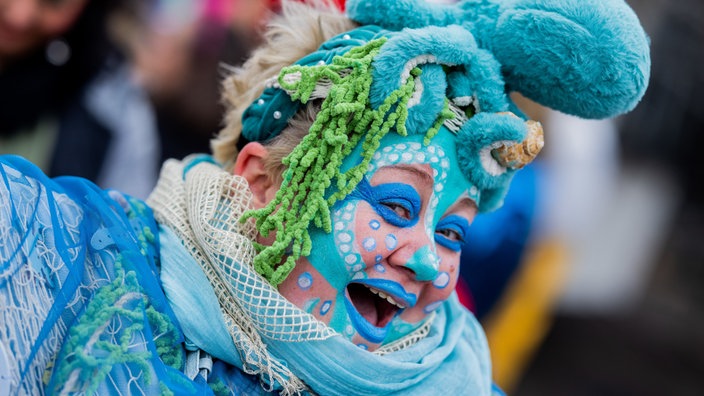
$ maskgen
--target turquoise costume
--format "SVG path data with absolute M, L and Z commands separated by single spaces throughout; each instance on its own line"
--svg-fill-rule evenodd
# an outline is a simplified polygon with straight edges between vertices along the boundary
M 114 191 L 102 191 L 87 180 L 69 177 L 49 179 L 34 166 L 19 157 L 0 156 L 0 198 L 9 204 L 0 208 L 0 302 L 4 319 L 0 339 L 0 388 L 13 393 L 52 394 L 81 392 L 109 395 L 129 391 L 139 394 L 285 394 L 276 377 L 260 372 L 258 378 L 243 371 L 243 357 L 255 352 L 239 349 L 226 329 L 213 288 L 173 231 L 155 222 L 153 212 L 145 203 Z M 306 341 L 277 340 L 276 334 L 260 334 L 266 339 L 271 357 L 289 368 L 292 374 L 306 383 L 300 393 L 341 394 L 355 388 L 358 394 L 415 394 L 446 387 L 449 393 L 475 389 L 472 394 L 491 394 L 489 358 L 485 340 L 476 320 L 453 298 L 439 308 L 428 335 L 411 347 L 381 355 L 363 351 L 338 335 Z M 215 171 L 216 165 L 201 163 L 193 168 L 211 167 Z

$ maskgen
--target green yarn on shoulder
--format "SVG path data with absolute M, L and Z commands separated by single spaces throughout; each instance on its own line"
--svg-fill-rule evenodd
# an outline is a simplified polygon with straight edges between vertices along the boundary
M 352 49 L 344 55 L 335 57 L 331 64 L 310 66 L 294 65 L 283 69 L 279 77 L 279 85 L 288 92 L 292 99 L 305 103 L 321 89 L 329 90 L 320 111 L 305 137 L 283 161 L 287 168 L 283 176 L 283 182 L 275 197 L 266 207 L 246 212 L 240 221 L 255 217 L 257 230 L 266 237 L 272 232 L 277 233 L 272 246 L 258 246 L 259 253 L 254 260 L 254 269 L 275 286 L 279 285 L 293 269 L 297 260 L 311 253 L 311 241 L 308 229 L 311 223 L 331 233 L 330 207 L 352 192 L 362 178 L 382 138 L 391 130 L 403 136 L 407 134 L 405 126 L 408 115 L 407 104 L 414 91 L 414 78 L 420 74 L 420 69 L 415 68 L 405 83 L 398 89 L 390 94 L 378 108 L 373 109 L 370 103 L 370 94 L 372 82 L 372 62 L 387 38 L 381 38 Z M 362 157 L 357 165 L 342 173 L 342 162 L 361 141 Z M 329 188 L 334 184 L 334 193 Z

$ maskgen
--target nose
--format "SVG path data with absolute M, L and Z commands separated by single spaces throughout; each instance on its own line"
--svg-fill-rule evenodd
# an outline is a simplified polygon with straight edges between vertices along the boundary
M 392 235 L 387 236 L 387 247 L 389 247 L 389 238 L 392 244 L 397 243 L 388 259 L 389 263 L 393 266 L 402 267 L 411 271 L 417 281 L 432 281 L 437 277 L 440 263 L 440 259 L 435 250 L 434 241 L 421 227 L 412 227 L 416 230 L 412 230 Z
M 4 7 L 4 19 L 7 24 L 10 25 L 13 30 L 24 30 L 31 26 L 38 17 L 39 13 L 39 5 L 37 0 L 10 0 Z

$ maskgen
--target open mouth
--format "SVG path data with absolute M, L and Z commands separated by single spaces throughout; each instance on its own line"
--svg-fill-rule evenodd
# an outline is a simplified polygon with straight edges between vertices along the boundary
M 407 293 L 399 283 L 380 279 L 368 279 L 350 283 L 347 287 L 347 294 L 346 307 L 353 325 L 358 332 L 367 340 L 377 343 L 382 342 L 388 332 L 388 326 L 392 319 L 405 309 L 415 304 L 416 299 L 415 295 Z
M 406 308 L 399 304 L 391 297 L 380 291 L 362 284 L 353 283 L 348 286 L 348 292 L 352 303 L 356 309 L 363 318 L 372 325 L 376 327 L 382 327 L 386 326 L 400 309 Z

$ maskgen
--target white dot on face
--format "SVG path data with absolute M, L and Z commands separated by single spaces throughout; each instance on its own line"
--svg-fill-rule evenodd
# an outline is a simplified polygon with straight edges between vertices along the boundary
M 478 192 L 478 188 L 475 186 L 471 186 L 470 190 L 470 194 L 473 196 L 476 196 Z
M 342 219 L 348 221 L 352 219 L 352 213 L 345 213 L 342 215 Z
M 371 220 L 369 224 L 370 228 L 374 230 L 378 230 L 379 229 L 381 225 L 379 221 L 377 220 Z
M 347 243 L 351 242 L 352 238 L 352 236 L 348 233 L 344 232 L 346 233 L 342 233 L 338 234 L 338 240 L 343 243 Z
M 365 250 L 370 251 L 374 250 L 376 247 L 376 240 L 370 236 L 363 241 L 363 246 Z
M 345 253 L 349 253 L 351 250 L 351 246 L 348 244 L 340 244 L 339 247 L 340 252 Z
M 297 283 L 300 288 L 304 290 L 306 290 L 310 288 L 313 282 L 313 279 L 310 273 L 306 272 L 303 272 L 298 278 Z
M 421 144 L 416 142 L 412 142 L 411 144 L 410 142 L 410 146 L 412 150 L 416 150 L 416 151 L 421 149 Z
M 357 263 L 358 259 L 357 255 L 353 254 L 348 254 L 350 255 L 345 256 L 344 260 L 348 265 L 352 265 L 356 263 Z
M 445 272 L 441 272 L 441 274 L 440 272 L 434 281 L 433 280 L 433 285 L 436 287 L 441 289 L 447 287 L 450 281 L 450 278 L 449 273 Z
M 405 144 L 396 144 L 395 147 L 397 151 L 405 151 L 407 147 Z
M 378 272 L 382 273 L 386 272 L 386 271 L 385 267 L 381 264 L 376 264 L 374 267 L 374 269 Z
M 364 279 L 367 277 L 365 273 L 363 272 L 355 272 L 352 278 L 354 280 Z
M 412 153 L 406 152 L 401 155 L 402 160 L 406 162 L 410 162 L 413 158 L 413 157 Z
M 379 160 L 381 157 L 381 153 L 377 152 L 375 152 L 373 156 L 374 161 L 375 160 Z
M 389 160 L 393 162 L 394 162 L 398 161 L 399 157 L 399 155 L 395 153 L 389 155 Z
M 345 225 L 343 222 L 336 222 L 334 228 L 336 231 L 340 231 L 344 229 Z
M 398 242 L 396 237 L 392 234 L 388 234 L 385 239 L 385 244 L 388 250 L 392 250 L 396 248 Z
M 424 162 L 425 160 L 425 154 L 423 153 L 417 153 L 415 159 L 419 162 Z
M 326 300 L 322 305 L 320 309 L 320 314 L 323 315 L 324 315 L 330 310 L 332 303 L 330 300 Z
M 443 301 L 437 301 L 428 305 L 424 308 L 424 312 L 427 314 L 431 313 L 441 305 Z

